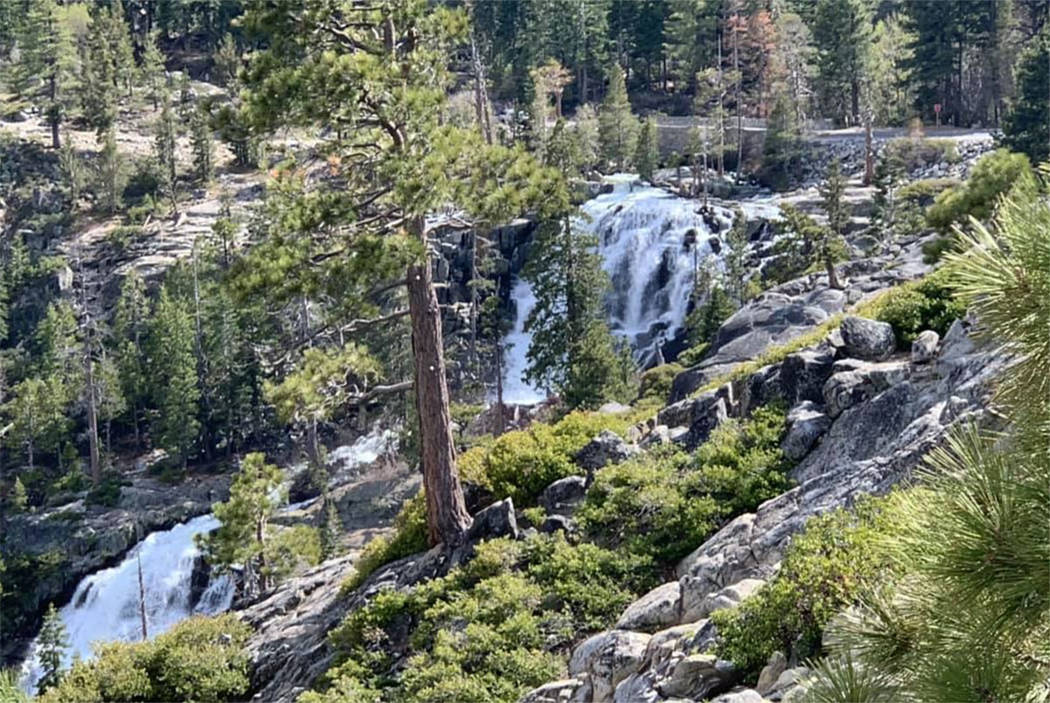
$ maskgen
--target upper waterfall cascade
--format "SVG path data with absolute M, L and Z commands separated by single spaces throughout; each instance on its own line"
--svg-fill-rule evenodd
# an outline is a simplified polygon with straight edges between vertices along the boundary
M 627 338 L 641 363 L 651 365 L 662 360 L 661 347 L 682 330 L 688 310 L 696 268 L 722 248 L 712 249 L 711 238 L 717 236 L 700 212 L 697 201 L 679 197 L 659 188 L 640 184 L 633 174 L 618 174 L 607 179 L 613 184 L 613 191 L 596 197 L 583 205 L 576 226 L 597 237 L 604 268 L 610 277 L 612 286 L 609 303 L 610 321 L 614 331 Z M 727 229 L 731 215 L 718 209 L 716 213 L 723 229 Z
M 697 201 L 679 197 L 659 188 L 641 184 L 635 174 L 617 174 L 606 179 L 614 189 L 586 202 L 574 222 L 575 229 L 596 236 L 604 268 L 612 280 L 609 301 L 610 322 L 614 331 L 628 339 L 641 365 L 650 366 L 663 361 L 663 347 L 682 331 L 687 313 L 696 269 L 714 255 L 717 266 L 721 249 L 719 233 L 728 229 L 733 215 L 723 208 L 712 208 L 712 214 L 719 224 L 719 232 L 713 232 L 708 220 L 700 213 Z M 508 347 L 504 372 L 504 398 L 506 403 L 529 404 L 543 400 L 546 394 L 525 382 L 522 375 L 527 363 L 526 356 L 531 336 L 525 329 L 525 322 L 536 301 L 531 285 L 523 279 L 514 279 L 510 298 L 515 304 L 515 323 L 505 340 Z M 713 249 L 711 243 L 716 237 L 719 241 Z

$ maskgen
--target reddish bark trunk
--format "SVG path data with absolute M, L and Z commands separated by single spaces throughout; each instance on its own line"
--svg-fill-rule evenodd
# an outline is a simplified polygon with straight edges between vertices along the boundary
M 449 393 L 446 379 L 439 303 L 434 289 L 429 259 L 425 256 L 422 263 L 408 267 L 407 276 L 414 362 L 416 399 L 420 425 L 421 453 L 427 509 L 428 536 L 431 544 L 443 543 L 450 546 L 461 542 L 472 521 L 466 509 L 456 466 L 456 455 L 449 408 Z M 423 217 L 417 217 L 412 225 L 415 233 L 424 239 Z

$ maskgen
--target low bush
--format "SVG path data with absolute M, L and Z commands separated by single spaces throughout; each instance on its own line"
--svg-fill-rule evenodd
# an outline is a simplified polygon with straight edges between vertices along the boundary
M 243 699 L 249 688 L 248 670 L 249 658 L 244 648 L 251 631 L 249 626 L 230 614 L 213 618 L 194 617 L 184 621 L 150 641 L 134 643 L 115 642 L 99 645 L 96 658 L 89 662 L 77 661 L 59 684 L 37 699 L 42 703 L 71 703 L 75 701 L 195 701 L 203 703 Z
M 884 147 L 880 159 L 891 162 L 903 169 L 907 173 L 940 163 L 956 163 L 961 159 L 954 141 L 944 139 L 908 138 L 899 138 L 889 141 Z
M 790 485 L 786 474 L 789 464 L 778 447 L 784 431 L 785 413 L 781 407 L 770 406 L 757 410 L 749 420 L 724 422 L 692 456 L 673 448 L 662 449 L 603 470 L 598 475 L 577 515 L 582 530 L 600 544 L 651 558 L 668 565 L 687 555 L 730 518 L 755 508 L 758 504 L 783 492 Z
M 932 179 L 921 179 L 906 184 L 898 188 L 895 195 L 899 202 L 911 203 L 924 208 L 932 204 L 938 195 L 945 190 L 959 185 L 959 180 L 951 178 L 936 178 Z
M 893 326 L 899 349 L 907 350 L 920 332 L 929 329 L 943 336 L 953 321 L 965 315 L 966 307 L 949 286 L 949 274 L 946 269 L 941 269 L 915 282 L 898 287 L 885 296 L 876 315 L 878 319 Z
M 656 399 L 664 403 L 669 396 L 674 378 L 685 369 L 678 363 L 667 363 L 647 370 L 640 377 L 639 400 Z
M 304 703 L 341 703 L 348 700 L 416 702 L 431 701 L 516 701 L 525 691 L 560 675 L 564 663 L 555 652 L 567 646 L 584 631 L 606 627 L 622 608 L 652 583 L 648 561 L 588 545 L 571 545 L 561 536 L 538 535 L 521 542 L 501 538 L 478 545 L 475 559 L 445 576 L 419 585 L 410 592 L 383 591 L 364 607 L 353 612 L 329 635 L 337 656 L 337 665 L 326 674 L 323 691 L 306 693 L 300 700 Z
M 384 565 L 415 553 L 424 551 L 427 547 L 427 529 L 425 519 L 425 497 L 421 492 L 403 504 L 394 521 L 394 531 L 392 537 L 377 536 L 368 543 L 354 564 L 354 573 L 341 585 L 344 592 L 352 591 L 362 584 L 375 570 Z
M 892 498 L 866 499 L 858 502 L 853 511 L 839 510 L 810 520 L 802 533 L 794 537 L 776 575 L 753 596 L 736 608 L 716 611 L 712 616 L 721 637 L 717 655 L 734 662 L 752 681 L 775 651 L 782 651 L 794 662 L 820 653 L 823 630 L 830 620 L 856 600 L 864 584 L 891 578 L 890 561 L 881 546 L 884 542 L 880 538 L 893 529 Z
M 965 222 L 971 216 L 984 222 L 990 218 L 999 199 L 1019 180 L 1030 180 L 1034 177 L 1032 168 L 1026 156 L 1003 149 L 999 149 L 982 157 L 975 165 L 965 183 L 941 192 L 926 212 L 929 225 L 947 233 L 954 224 Z
M 535 424 L 524 430 L 505 433 L 488 446 L 472 448 L 460 457 L 459 468 L 462 478 L 483 488 L 497 500 L 510 497 L 518 509 L 534 503 L 541 491 L 552 482 L 580 472 L 572 459 L 594 436 L 607 429 L 622 434 L 628 425 L 624 419 L 614 415 L 598 413 L 573 412 L 553 424 Z

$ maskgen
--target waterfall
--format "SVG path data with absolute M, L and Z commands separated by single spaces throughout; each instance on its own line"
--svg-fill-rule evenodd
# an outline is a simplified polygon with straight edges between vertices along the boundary
M 604 269 L 610 276 L 612 287 L 609 303 L 611 325 L 615 331 L 628 339 L 639 361 L 648 365 L 659 359 L 661 347 L 681 331 L 686 317 L 693 284 L 695 267 L 716 252 L 711 246 L 712 231 L 700 213 L 697 201 L 681 198 L 661 189 L 640 184 L 633 174 L 618 174 L 608 179 L 613 185 L 613 191 L 594 198 L 583 205 L 576 226 L 597 238 Z M 719 213 L 723 222 L 728 219 L 725 213 Z
M 586 202 L 574 222 L 576 230 L 596 236 L 604 269 L 612 279 L 608 307 L 613 331 L 626 338 L 634 350 L 637 360 L 645 367 L 661 363 L 664 346 L 682 331 L 689 305 L 696 267 L 721 251 L 721 240 L 699 212 L 699 202 L 676 196 L 662 189 L 641 184 L 634 174 L 617 174 L 606 179 L 614 189 Z M 506 354 L 504 394 L 505 403 L 531 404 L 542 401 L 547 395 L 528 384 L 521 378 L 531 337 L 524 329 L 525 320 L 537 301 L 530 284 L 522 279 L 513 279 L 511 296 L 516 306 L 515 326 L 505 339 L 508 349 Z M 712 208 L 723 230 L 731 223 L 731 214 L 723 208 Z
M 140 595 L 138 573 L 140 559 L 145 594 L 148 634 L 151 638 L 166 631 L 182 620 L 194 614 L 214 615 L 230 610 L 235 594 L 234 579 L 226 573 L 212 578 L 194 604 L 192 579 L 195 564 L 201 556 L 193 537 L 219 528 L 219 522 L 211 513 L 191 519 L 168 530 L 152 533 L 130 550 L 119 565 L 88 575 L 80 581 L 70 602 L 59 610 L 69 638 L 64 664 L 68 668 L 75 655 L 85 660 L 92 656 L 92 644 L 96 642 L 141 641 Z M 357 439 L 352 445 L 335 447 L 329 454 L 329 463 L 346 471 L 355 470 L 374 462 L 391 449 L 397 438 L 396 432 L 376 426 L 372 432 Z M 33 694 L 42 673 L 39 662 L 37 641 L 33 641 L 28 658 L 22 668 L 22 689 Z M 281 508 L 282 513 L 304 508 L 318 499 L 311 499 Z M 273 494 L 274 499 L 282 492 L 279 488 Z
M 195 518 L 165 531 L 153 532 L 133 548 L 119 565 L 88 575 L 79 583 L 70 602 L 58 611 L 66 627 L 70 645 L 66 652 L 65 665 L 70 666 L 75 654 L 83 659 L 91 658 L 93 641 L 141 641 L 140 596 L 138 577 L 138 565 L 141 558 L 148 633 L 152 638 L 194 613 L 214 614 L 230 609 L 234 595 L 234 581 L 228 576 L 220 576 L 210 583 L 196 604 L 191 603 L 191 579 L 195 562 L 199 554 L 193 537 L 218 528 L 218 520 L 210 514 Z M 41 674 L 36 641 L 23 668 L 23 688 L 34 693 Z
M 517 278 L 512 283 L 510 298 L 515 304 L 515 319 L 513 327 L 505 339 L 503 400 L 505 404 L 514 404 L 527 405 L 542 402 L 548 396 L 545 392 L 526 382 L 523 377 L 527 362 L 527 352 L 532 336 L 525 331 L 525 323 L 536 303 L 536 298 L 530 283 L 523 279 Z

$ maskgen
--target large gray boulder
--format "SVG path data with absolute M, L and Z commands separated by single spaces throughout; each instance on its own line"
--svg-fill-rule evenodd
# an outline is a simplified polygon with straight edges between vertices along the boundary
M 895 336 L 891 325 L 881 322 L 851 315 L 846 317 L 841 323 L 840 330 L 844 344 L 844 352 L 848 356 L 866 360 L 880 361 L 889 357 L 895 349 Z
M 687 577 L 680 580 L 681 586 L 681 622 L 694 622 L 706 617 L 715 611 L 735 607 L 748 598 L 755 594 L 766 582 L 761 579 L 747 578 L 715 592 L 709 592 L 692 579 Z
M 823 402 L 823 385 L 831 375 L 834 358 L 830 352 L 821 350 L 804 350 L 786 356 L 780 366 L 780 385 L 785 399 L 790 406 L 803 401 Z
M 576 464 L 591 473 L 608 465 L 621 462 L 639 452 L 638 448 L 628 443 L 620 436 L 610 430 L 603 430 L 579 451 L 575 457 Z
M 738 680 L 739 674 L 732 662 L 727 661 L 710 654 L 692 654 L 680 660 L 675 667 L 669 679 L 659 685 L 660 693 L 667 697 L 678 697 L 702 700 L 727 690 Z
M 568 515 L 572 513 L 586 495 L 587 483 L 586 478 L 582 476 L 570 476 L 557 480 L 546 487 L 541 495 L 539 502 L 548 512 L 563 515 Z
M 628 606 L 621 615 L 616 624 L 616 629 L 621 629 L 647 631 L 660 629 L 678 622 L 680 601 L 680 585 L 678 581 L 671 581 L 655 588 Z
M 592 688 L 592 702 L 597 703 L 611 701 L 617 685 L 640 668 L 651 635 L 621 630 L 612 630 L 599 633 L 585 640 L 574 649 L 568 667 L 570 676 L 577 677 L 585 674 L 589 677 Z
M 781 444 L 781 448 L 787 458 L 797 460 L 805 456 L 815 446 L 819 439 L 831 426 L 832 420 L 824 411 L 822 407 L 811 401 L 807 400 L 789 410 L 787 418 L 787 430 Z
M 912 344 L 911 351 L 911 361 L 914 363 L 925 363 L 935 358 L 940 338 L 937 332 L 930 330 L 925 330 L 918 335 Z

